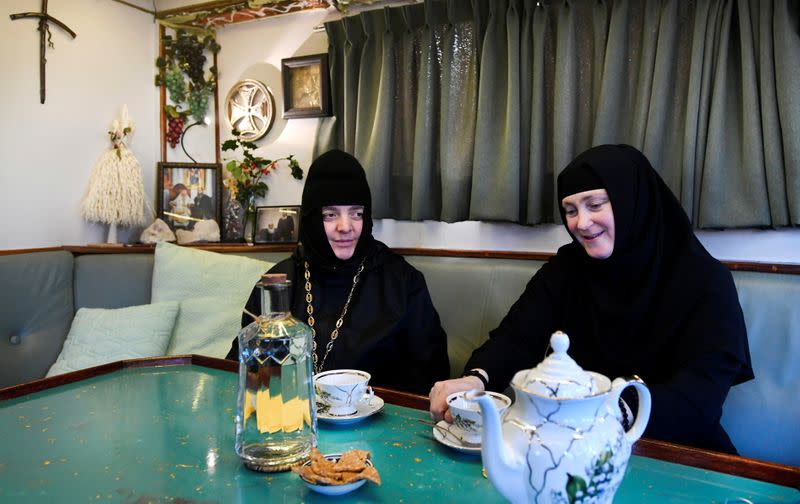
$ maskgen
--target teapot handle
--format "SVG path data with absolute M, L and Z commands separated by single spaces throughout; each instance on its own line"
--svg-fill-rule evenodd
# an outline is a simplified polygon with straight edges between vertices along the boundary
M 649 390 L 641 379 L 634 377 L 630 379 L 616 378 L 612 383 L 612 393 L 610 397 L 615 407 L 617 407 L 620 396 L 623 390 L 629 386 L 634 386 L 638 395 L 638 408 L 635 417 L 635 421 L 629 430 L 625 433 L 625 437 L 631 444 L 639 439 L 643 434 L 649 420 L 651 409 L 651 396 Z

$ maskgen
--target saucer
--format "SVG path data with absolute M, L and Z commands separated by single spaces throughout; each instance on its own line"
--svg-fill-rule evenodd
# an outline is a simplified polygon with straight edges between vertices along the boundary
M 327 406 L 319 402 L 317 404 L 317 419 L 323 421 L 341 425 L 346 425 L 359 422 L 372 415 L 382 410 L 384 406 L 384 400 L 377 396 L 373 396 L 373 398 L 367 403 L 358 404 L 356 412 L 348 415 L 335 416 L 328 413 Z
M 462 440 L 461 436 L 454 432 L 455 427 L 443 420 L 440 420 L 433 429 L 433 436 L 435 440 L 444 445 L 459 451 L 466 453 L 480 453 L 481 448 L 479 443 L 466 443 Z
M 301 476 L 301 480 L 312 490 L 321 494 L 333 496 L 343 495 L 357 489 L 365 484 L 367 480 L 366 479 L 362 479 L 349 483 L 338 485 L 331 485 L 310 483 Z M 336 462 L 342 456 L 339 454 L 324 455 L 326 459 Z M 367 459 L 366 464 L 370 466 L 373 465 L 371 460 Z M 310 465 L 312 461 L 308 461 L 302 465 Z

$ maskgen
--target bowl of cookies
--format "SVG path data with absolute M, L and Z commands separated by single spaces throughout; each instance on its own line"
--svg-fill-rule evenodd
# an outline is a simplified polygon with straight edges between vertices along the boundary
M 317 449 L 313 447 L 310 460 L 303 464 L 292 468 L 310 489 L 316 492 L 327 495 L 343 495 L 363 486 L 368 481 L 381 485 L 380 477 L 372 462 L 369 451 L 355 449 L 339 454 L 331 454 L 323 455 Z

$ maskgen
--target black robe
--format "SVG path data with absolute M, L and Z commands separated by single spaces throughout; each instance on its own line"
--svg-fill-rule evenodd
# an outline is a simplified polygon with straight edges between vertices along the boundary
M 652 413 L 644 436 L 733 454 L 736 450 L 720 423 L 723 403 L 731 386 L 753 378 L 744 321 L 731 273 L 705 250 L 693 234 L 686 213 L 643 155 L 629 146 L 600 146 L 580 155 L 567 169 L 592 169 L 607 191 L 613 208 L 616 232 L 614 251 L 607 260 L 591 259 L 577 241 L 565 245 L 535 275 L 486 343 L 474 351 L 465 369 L 482 368 L 489 373 L 489 389 L 504 390 L 515 371 L 533 367 L 546 356 L 551 333 L 560 329 L 570 336 L 569 353 L 582 368 L 614 378 L 637 375 L 643 379 L 652 394 Z
M 364 262 L 364 268 L 353 294 L 353 298 L 323 370 L 347 368 L 365 370 L 373 376 L 369 384 L 426 395 L 435 381 L 449 378 L 449 362 L 447 352 L 446 334 L 431 300 L 423 275 L 400 256 L 376 240 Z M 310 270 L 317 344 L 318 362 L 321 364 L 333 328 L 353 283 L 354 269 L 346 267 L 326 268 L 312 266 Z M 293 316 L 307 323 L 307 316 L 304 284 L 303 249 L 298 247 L 292 257 L 282 261 L 271 268 L 270 273 L 285 273 L 292 282 L 290 295 Z M 254 314 L 260 314 L 260 288 L 254 288 L 246 308 Z M 235 338 L 227 359 L 238 360 L 238 342 Z M 243 316 L 243 325 L 253 320 Z

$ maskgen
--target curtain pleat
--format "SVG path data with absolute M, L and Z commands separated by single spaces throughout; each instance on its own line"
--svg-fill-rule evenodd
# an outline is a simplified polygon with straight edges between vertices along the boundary
M 733 0 L 726 3 L 723 9 L 723 20 L 713 85 L 709 122 L 709 133 L 706 145 L 706 157 L 701 188 L 699 225 L 703 227 L 720 227 L 726 225 L 737 227 L 755 226 L 770 221 L 763 162 L 763 140 L 756 87 L 752 32 L 745 3 Z M 733 22 L 732 17 L 738 18 L 738 23 Z M 731 166 L 739 167 L 732 171 Z
M 490 0 L 491 8 L 483 44 L 482 66 L 478 87 L 479 92 L 476 122 L 470 214 L 470 220 L 500 220 L 517 221 L 519 216 L 519 125 L 519 53 L 518 49 L 519 29 L 519 15 L 513 1 Z
M 467 220 L 469 215 L 477 107 L 478 58 L 476 41 L 480 24 L 465 20 L 473 19 L 473 5 L 459 0 L 448 2 L 448 24 L 441 37 L 441 84 L 439 90 L 441 95 L 438 104 L 440 127 L 437 135 L 439 148 L 434 154 L 441 170 L 440 219 L 446 223 Z
M 530 52 L 532 61 L 530 121 L 530 145 L 528 151 L 529 166 L 527 188 L 527 214 L 524 223 L 540 223 L 549 215 L 548 206 L 553 197 L 549 181 L 553 179 L 552 172 L 551 149 L 552 125 L 547 121 L 549 100 L 548 85 L 546 78 L 547 58 L 546 35 L 550 29 L 547 12 L 543 6 L 536 5 L 532 14 L 532 26 L 530 38 L 531 48 Z
M 574 11 L 569 1 L 564 1 L 557 13 L 554 84 L 553 97 L 554 106 L 553 123 L 553 165 L 555 169 L 554 175 L 560 172 L 583 146 L 578 137 L 578 113 L 580 90 L 580 64 L 577 57 Z M 549 211 L 553 219 L 559 219 L 558 204 L 553 197 L 549 205 Z M 556 194 L 556 177 L 554 176 L 548 182 L 551 186 L 551 194 Z
M 533 27 L 532 17 L 535 11 L 535 2 L 523 2 L 521 6 L 521 17 L 519 51 L 520 58 L 519 67 L 519 77 L 520 133 L 519 137 L 520 147 L 519 153 L 520 159 L 519 184 L 519 222 L 526 222 L 528 213 L 529 187 L 531 166 L 532 162 L 531 155 L 531 124 L 535 115 L 532 104 L 534 91 L 536 84 L 536 75 L 533 70 L 537 60 L 534 54 Z M 530 113 L 522 113 L 522 111 L 530 111 Z
M 775 59 L 771 56 L 776 53 L 773 38 L 772 22 L 774 15 L 773 0 L 750 1 L 750 11 L 757 31 L 755 35 L 757 42 L 756 62 L 758 69 L 758 87 L 760 95 L 760 115 L 763 131 L 764 175 L 766 180 L 772 224 L 782 226 L 789 224 L 784 165 L 777 93 Z
M 685 121 L 684 112 L 686 108 L 686 75 L 682 75 L 680 63 L 685 61 L 688 53 L 688 45 L 683 42 L 689 39 L 688 33 L 682 33 L 682 27 L 687 25 L 686 19 L 682 18 L 679 8 L 687 3 L 677 0 L 663 2 L 658 18 L 651 21 L 657 32 L 657 38 L 652 42 L 656 49 L 652 62 L 652 78 L 649 88 L 649 102 L 647 111 L 643 118 L 644 130 L 641 141 L 644 152 L 669 186 L 675 189 L 675 193 L 679 195 L 682 184 L 681 158 L 683 137 L 681 128 Z
M 330 85 L 332 116 L 321 119 L 319 123 L 313 153 L 314 158 L 331 149 L 344 145 L 343 139 L 344 127 L 344 102 L 346 94 L 344 80 L 344 59 L 343 48 L 345 42 L 343 24 L 328 23 L 325 27 L 329 42 L 328 55 L 330 77 Z
M 411 218 L 415 220 L 438 219 L 441 212 L 441 167 L 439 162 L 440 138 L 440 91 L 443 68 L 439 55 L 442 48 L 441 33 L 437 33 L 437 25 L 433 8 L 428 8 L 424 24 L 419 30 L 419 68 L 416 74 L 417 100 L 408 105 L 416 104 L 416 116 L 413 149 L 413 184 L 411 204 Z
M 786 201 L 791 226 L 800 224 L 800 100 L 798 86 L 800 79 L 800 27 L 800 2 L 788 0 L 775 0 L 771 23 L 773 36 L 778 113 L 781 132 L 783 155 L 783 164 L 774 169 L 784 169 L 786 189 Z
M 559 220 L 558 204 L 554 197 L 557 174 L 578 153 L 600 143 L 628 143 L 641 149 L 673 190 L 696 226 L 715 228 L 800 225 L 800 51 L 800 1 L 787 0 L 428 0 L 422 4 L 371 11 L 326 24 L 334 117 L 320 119 L 314 153 L 338 147 L 356 155 L 365 166 L 373 194 L 374 217 L 454 222 L 469 219 L 537 223 Z
M 390 217 L 392 176 L 390 164 L 392 160 L 391 142 L 395 111 L 392 98 L 394 89 L 395 67 L 393 60 L 393 40 L 386 28 L 385 15 L 383 10 L 368 11 L 361 15 L 365 37 L 360 63 L 360 71 L 358 85 L 354 155 L 365 166 L 370 166 L 366 176 L 371 189 L 373 202 L 373 216 L 377 218 Z
M 343 47 L 343 78 L 345 94 L 343 98 L 343 112 L 344 116 L 343 129 L 343 145 L 345 150 L 352 153 L 355 149 L 355 141 L 357 125 L 358 93 L 361 69 L 361 58 L 365 37 L 361 21 L 356 18 L 344 19 L 345 43 Z

